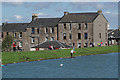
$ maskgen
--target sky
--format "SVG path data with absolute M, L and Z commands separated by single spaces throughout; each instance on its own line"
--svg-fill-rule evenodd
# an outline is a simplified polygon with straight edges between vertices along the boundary
M 91 12 L 97 12 L 98 10 L 102 10 L 104 15 L 108 21 L 110 26 L 109 28 L 111 29 L 115 29 L 118 28 L 118 2 L 3 2 L 2 5 L 2 22 L 15 23 L 29 23 L 32 19 L 32 14 L 34 13 L 38 14 L 39 19 L 40 18 L 51 17 L 61 17 L 63 16 L 65 11 L 66 11 L 70 13 L 74 13 Z

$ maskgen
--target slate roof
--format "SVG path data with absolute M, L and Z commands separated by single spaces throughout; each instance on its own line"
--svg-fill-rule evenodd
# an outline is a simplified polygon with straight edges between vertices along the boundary
M 25 32 L 25 30 L 29 23 L 7 23 L 3 25 L 2 26 L 2 32 Z
M 61 23 L 66 22 L 76 22 L 80 23 L 85 22 L 83 23 L 93 22 L 98 15 L 99 15 L 97 11 L 96 13 L 68 13 L 68 14 L 63 16 L 63 17 L 60 21 Z
M 58 42 L 60 41 L 54 40 L 56 41 L 48 41 L 44 42 L 37 46 L 31 47 L 34 48 L 49 48 L 49 45 L 55 46 L 55 48 L 60 48 L 60 47 L 64 48 L 68 48 L 72 47 L 64 43 Z
M 39 18 L 35 19 L 34 21 L 32 21 L 28 27 L 55 27 L 58 23 L 61 18 Z
M 120 30 L 118 29 L 116 29 L 108 33 L 108 38 L 120 38 Z

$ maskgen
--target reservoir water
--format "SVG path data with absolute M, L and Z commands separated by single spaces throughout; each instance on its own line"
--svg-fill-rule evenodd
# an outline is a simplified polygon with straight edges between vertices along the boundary
M 45 60 L 39 61 L 27 62 L 14 64 L 10 64 L 2 67 L 2 77 L 5 78 L 118 78 L 118 53 L 111 53 L 107 54 L 94 55 L 86 56 L 82 56 L 74 58 L 58 59 Z

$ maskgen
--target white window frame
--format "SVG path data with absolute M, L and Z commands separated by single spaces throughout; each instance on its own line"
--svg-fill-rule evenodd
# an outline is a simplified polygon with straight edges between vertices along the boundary
M 16 33 L 14 33 L 14 38 L 16 38 Z
M 51 41 L 55 40 L 54 37 L 51 37 Z
M 49 32 L 48 31 L 48 28 L 45 28 L 45 33 Z
M 22 33 L 21 35 L 22 32 L 19 33 L 19 38 L 22 38 Z
M 51 33 L 54 33 L 54 28 L 50 28 Z
M 31 43 L 35 43 L 35 38 L 33 36 L 31 39 Z
M 78 29 L 82 30 L 81 29 L 81 24 L 82 23 L 78 24 Z
M 73 29 L 72 28 L 72 24 L 70 22 L 69 26 L 69 30 Z
M 85 29 L 88 29 L 88 24 L 86 22 L 84 25 Z M 86 26 L 86 24 L 87 24 L 87 25 Z
M 48 41 L 48 37 L 45 37 L 45 41 Z
M 67 40 L 67 34 L 65 33 L 63 33 L 63 40 L 65 36 Z
M 19 47 L 22 47 L 23 43 L 22 45 L 22 42 L 19 42 Z
M 80 44 L 79 42 L 77 47 L 79 48 L 80 45 L 81 48 L 81 42 Z

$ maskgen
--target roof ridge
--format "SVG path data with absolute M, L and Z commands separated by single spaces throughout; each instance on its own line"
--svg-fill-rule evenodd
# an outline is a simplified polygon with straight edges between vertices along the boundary
M 63 44 L 61 44 L 61 41 L 60 43 L 57 39 L 56 41 L 60 44 L 65 47 Z
M 54 18 L 50 17 L 52 18 L 36 18 L 39 19 L 61 19 L 61 17 Z
M 71 14 L 97 14 L 99 12 L 85 12 L 87 13 L 83 12 L 85 13 L 68 13 Z

